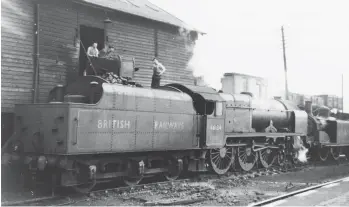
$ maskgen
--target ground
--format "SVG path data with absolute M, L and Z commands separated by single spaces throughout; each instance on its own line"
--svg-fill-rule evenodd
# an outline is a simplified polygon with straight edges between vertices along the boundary
M 349 177 L 347 177 L 336 181 L 332 181 L 333 183 L 325 185 L 321 187 L 312 189 L 292 196 L 283 198 L 277 201 L 269 204 L 275 206 L 349 206 Z
M 333 164 L 324 166 L 309 166 L 299 171 L 268 175 L 262 175 L 253 178 L 250 174 L 243 176 L 232 175 L 232 176 L 213 179 L 209 177 L 202 176 L 194 181 L 192 180 L 185 180 L 182 182 L 162 183 L 151 185 L 147 185 L 140 188 L 130 189 L 121 192 L 117 192 L 105 190 L 93 193 L 86 196 L 79 196 L 69 197 L 48 203 L 51 205 L 69 205 L 80 206 L 91 205 L 106 206 L 124 205 L 128 206 L 141 205 L 193 205 L 216 206 L 228 205 L 235 206 L 242 206 L 287 193 L 324 182 L 344 177 L 349 176 L 349 163 L 337 165 Z M 341 194 L 341 197 L 336 200 L 321 201 L 327 205 L 342 205 L 348 201 L 348 194 Z

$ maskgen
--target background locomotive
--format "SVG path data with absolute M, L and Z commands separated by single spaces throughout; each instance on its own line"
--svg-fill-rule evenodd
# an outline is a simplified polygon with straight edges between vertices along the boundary
M 4 145 L 2 160 L 4 164 L 16 165 L 39 178 L 52 180 L 54 185 L 73 186 L 77 191 L 84 192 L 91 190 L 97 182 L 106 182 L 116 178 L 121 178 L 129 185 L 138 184 L 144 177 L 162 173 L 168 180 L 177 179 L 182 171 L 204 171 L 209 169 L 218 174 L 225 174 L 234 164 L 238 164 L 245 171 L 251 170 L 259 160 L 263 167 L 268 167 L 276 161 L 279 165 L 283 165 L 288 157 L 297 158 L 297 152 L 302 149 L 304 144 L 315 149 L 331 149 L 333 156 L 343 148 L 347 154 L 349 143 L 348 122 L 331 120 L 325 117 L 315 117 L 284 100 L 255 100 L 248 94 L 232 94 L 218 93 L 213 88 L 175 84 L 169 84 L 156 89 L 136 87 L 134 83 L 113 84 L 98 76 L 82 76 L 74 83 L 57 87 L 50 94 L 49 103 L 16 105 L 15 132 L 8 142 Z M 117 76 L 126 71 L 132 76 L 134 69 L 134 60 L 132 64 L 119 64 L 114 71 Z

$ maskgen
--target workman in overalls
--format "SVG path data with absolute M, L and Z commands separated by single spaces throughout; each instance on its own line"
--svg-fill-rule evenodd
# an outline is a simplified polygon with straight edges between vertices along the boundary
M 92 45 L 92 46 L 89 47 L 87 51 L 87 55 L 88 57 L 86 65 L 87 66 L 84 72 L 84 76 L 89 75 L 98 75 L 96 74 L 95 74 L 92 63 L 91 62 L 93 58 L 98 58 L 99 54 L 99 50 L 97 48 L 98 45 L 95 41 Z
M 155 57 L 153 60 L 153 74 L 152 79 L 151 88 L 156 88 L 160 86 L 161 75 L 166 71 L 166 69 Z

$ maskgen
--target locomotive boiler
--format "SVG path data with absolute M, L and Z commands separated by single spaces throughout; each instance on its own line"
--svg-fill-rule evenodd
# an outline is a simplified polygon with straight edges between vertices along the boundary
M 299 119 L 297 125 L 304 125 L 305 128 L 303 130 L 307 128 L 305 127 L 306 123 L 307 117 L 306 113 L 300 111 L 297 107 L 290 103 L 284 100 L 273 100 L 275 99 L 266 100 L 252 99 L 252 106 L 255 110 L 253 111 L 252 118 L 252 127 L 258 132 L 264 132 L 267 130 L 277 132 L 275 131 L 282 132 L 293 132 L 295 127 L 293 124 L 295 118 L 303 117 Z M 269 127 L 271 123 L 269 122 L 272 121 L 272 126 L 274 127 Z

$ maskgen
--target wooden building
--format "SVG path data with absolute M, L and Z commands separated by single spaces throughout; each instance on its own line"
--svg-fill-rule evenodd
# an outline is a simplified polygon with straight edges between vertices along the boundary
M 84 59 L 84 50 L 91 45 L 93 41 L 97 41 L 101 50 L 105 44 L 113 45 L 121 56 L 135 57 L 136 66 L 141 68 L 135 75 L 135 80 L 145 86 L 150 86 L 152 73 L 152 57 L 157 56 L 160 62 L 164 64 L 167 70 L 162 79 L 162 84 L 174 82 L 194 85 L 194 78 L 191 70 L 186 67 L 188 62 L 192 55 L 192 48 L 199 33 L 177 18 L 146 0 L 1 0 L 2 47 L 1 60 L 1 97 L 2 121 L 3 137 L 12 132 L 11 127 L 14 105 L 20 103 L 46 102 L 50 90 L 57 84 L 64 84 L 75 80 L 77 76 L 82 75 Z

